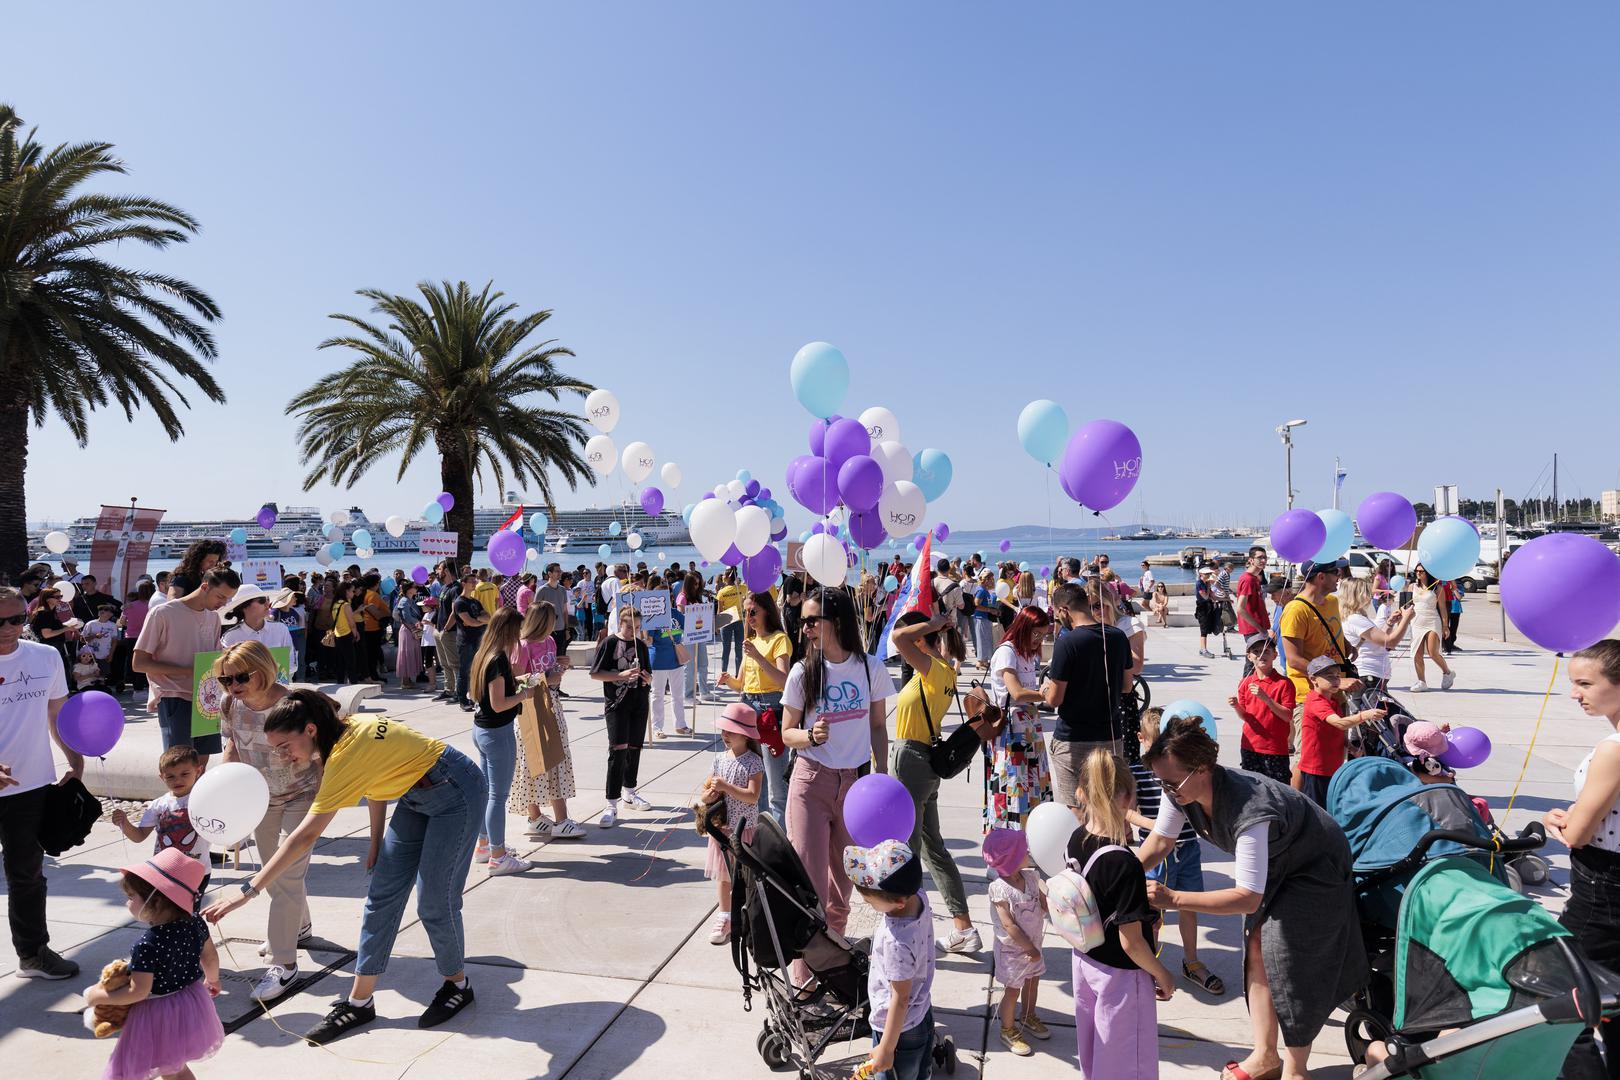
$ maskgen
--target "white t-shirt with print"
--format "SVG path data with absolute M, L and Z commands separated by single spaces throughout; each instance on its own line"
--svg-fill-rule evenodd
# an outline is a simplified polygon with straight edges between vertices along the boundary
M 195 830 L 189 815 L 189 795 L 181 796 L 167 793 L 147 805 L 138 823 L 138 828 L 154 828 L 154 854 L 171 847 L 177 848 L 195 860 L 206 862 L 209 854 L 209 841 Z
M 0 798 L 30 791 L 53 784 L 57 778 L 49 733 L 49 701 L 67 697 L 67 680 L 61 652 L 53 647 L 20 639 L 14 652 L 0 657 L 0 763 L 8 766 L 17 784 L 0 790 Z
M 884 664 L 877 657 L 852 655 L 840 663 L 826 664 L 826 681 L 820 703 L 808 706 L 805 702 L 805 663 L 801 661 L 792 668 L 783 691 L 783 706 L 803 711 L 803 728 L 808 731 L 820 719 L 825 719 L 830 727 L 827 741 L 820 746 L 800 749 L 798 753 L 829 768 L 852 769 L 870 761 L 873 751 L 868 709 L 874 700 L 885 700 L 897 694 L 893 680 Z
M 989 689 L 992 702 L 1004 710 L 1008 708 L 1010 697 L 1002 677 L 1002 672 L 1009 670 L 1014 672 L 1020 686 L 1025 689 L 1038 689 L 1038 656 L 1028 658 L 1021 656 L 1010 642 L 1004 642 L 996 648 L 992 655 L 990 666 L 991 676 Z

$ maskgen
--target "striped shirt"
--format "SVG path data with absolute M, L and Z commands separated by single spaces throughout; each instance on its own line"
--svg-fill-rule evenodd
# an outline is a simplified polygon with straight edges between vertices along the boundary
M 1136 783 L 1136 801 L 1138 813 L 1151 821 L 1157 819 L 1162 795 L 1162 788 L 1155 774 L 1146 766 L 1139 761 L 1131 764 L 1130 768 Z M 1198 838 L 1189 821 L 1183 818 L 1182 828 L 1177 838 L 1177 845 L 1197 841 Z M 1152 828 L 1139 828 L 1139 839 L 1146 842 Z

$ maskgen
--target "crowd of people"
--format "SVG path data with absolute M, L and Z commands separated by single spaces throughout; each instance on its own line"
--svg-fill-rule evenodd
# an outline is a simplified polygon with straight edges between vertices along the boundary
M 567 810 L 577 793 L 562 684 L 572 642 L 586 644 L 608 735 L 603 829 L 652 806 L 638 789 L 646 742 L 694 735 L 688 701 L 723 703 L 711 773 L 700 791 L 719 906 L 708 940 L 721 946 L 732 936 L 724 837 L 750 834 L 763 814 L 782 824 L 834 931 L 845 931 L 854 889 L 881 915 L 872 950 L 873 1062 L 904 1079 L 928 1075 L 934 955 L 984 951 L 938 811 L 940 776 L 930 758 L 972 673 L 984 678 L 982 859 L 988 869 L 1000 1043 L 1017 1056 L 1051 1034 L 1037 1016 L 1044 898 L 1023 830 L 1036 806 L 1056 801 L 1076 817 L 1068 849 L 1106 919 L 1103 944 L 1072 956 L 1079 1072 L 1089 1078 L 1157 1075 L 1157 1006 L 1178 988 L 1157 941 L 1164 916 L 1177 916 L 1183 981 L 1213 998 L 1227 990 L 1198 954 L 1198 920 L 1241 916 L 1252 1050 L 1223 1070 L 1227 1080 L 1306 1076 L 1311 1045 L 1330 1013 L 1367 979 L 1344 835 L 1324 808 L 1329 780 L 1358 751 L 1357 730 L 1381 722 L 1394 651 L 1408 640 L 1420 691 L 1430 662 L 1450 689 L 1457 614 L 1445 589 L 1418 568 L 1404 591 L 1388 571 L 1357 579 L 1344 561 L 1305 563 L 1294 576 L 1269 575 L 1266 549 L 1254 547 L 1236 580 L 1223 566 L 1201 573 L 1194 597 L 1203 653 L 1228 628 L 1244 638 L 1228 707 L 1240 725 L 1240 768 L 1224 767 L 1201 719 L 1142 708 L 1136 682 L 1147 664 L 1148 621 L 1168 622 L 1168 591 L 1147 566 L 1133 589 L 1101 557 L 1059 559 L 1050 580 L 978 557 L 876 567 L 847 588 L 823 588 L 791 573 L 765 592 L 752 592 L 728 569 L 709 581 L 697 566 L 580 566 L 509 577 L 444 562 L 424 581 L 359 568 L 288 576 L 275 593 L 242 583 L 217 545 L 203 545 L 117 603 L 81 577 L 66 621 L 55 574 L 0 591 L 0 828 L 20 975 L 67 979 L 78 967 L 47 948 L 39 790 L 58 780 L 49 745 L 59 708 L 80 677 L 59 639 L 74 632 L 108 689 L 146 692 L 162 727 L 162 798 L 116 823 L 132 841 L 156 840 L 153 858 L 123 870 L 131 914 L 151 926 L 135 950 L 133 989 L 91 999 L 135 1005 L 108 1076 L 176 1075 L 219 1044 L 208 992 L 218 991 L 218 960 L 201 925 L 269 894 L 257 1000 L 274 1003 L 297 983 L 299 947 L 312 933 L 306 883 L 311 850 L 340 810 L 366 803 L 371 818 L 367 894 L 352 988 L 305 1037 L 322 1045 L 374 1021 L 373 997 L 412 889 L 443 982 L 418 1024 L 442 1025 L 475 1000 L 465 963 L 460 897 L 472 866 L 498 877 L 531 869 L 508 842 L 508 815 L 522 814 L 528 839 L 579 840 L 587 831 Z M 1547 827 L 1575 850 L 1574 892 L 1564 920 L 1594 959 L 1620 960 L 1620 929 L 1603 898 L 1620 877 L 1620 734 L 1604 739 L 1578 773 L 1575 805 L 1547 813 Z M 254 834 L 262 868 L 204 906 L 213 854 L 186 822 L 186 797 L 214 755 L 262 773 L 271 805 Z M 342 715 L 333 698 L 298 681 L 377 682 L 453 703 L 473 716 L 473 755 L 379 713 Z M 916 826 L 907 840 L 857 847 L 845 821 L 845 797 L 868 771 L 892 774 L 912 797 Z M 1570 670 L 1576 701 L 1620 730 L 1620 642 L 1605 642 L 1576 656 Z M 219 651 L 212 673 L 228 694 L 218 735 L 191 735 L 192 656 Z M 688 609 L 715 604 L 720 658 L 684 638 Z M 1234 857 L 1233 886 L 1208 890 L 1200 861 L 1204 842 Z M 645 630 L 637 593 L 667 594 L 669 627 Z M 894 616 L 914 574 L 927 574 L 932 608 Z M 935 941 L 924 873 L 941 895 L 950 929 Z M 45 696 L 18 695 L 20 669 L 49 682 Z M 518 726 L 527 705 L 537 714 L 537 742 Z M 290 681 L 272 650 L 290 650 Z M 83 762 L 64 745 L 71 776 Z

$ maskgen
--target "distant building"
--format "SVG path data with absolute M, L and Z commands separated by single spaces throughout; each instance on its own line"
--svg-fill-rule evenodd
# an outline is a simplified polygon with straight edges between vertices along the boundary
M 1620 490 L 1606 490 L 1601 493 L 1601 513 L 1603 520 L 1608 521 L 1620 520 Z

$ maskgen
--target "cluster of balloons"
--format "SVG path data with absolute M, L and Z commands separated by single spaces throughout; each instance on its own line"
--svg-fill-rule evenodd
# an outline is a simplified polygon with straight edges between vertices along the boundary
M 1315 511 L 1303 509 L 1287 510 L 1272 522 L 1271 544 L 1282 558 L 1292 562 L 1325 562 L 1343 557 L 1353 545 L 1357 528 L 1368 542 L 1379 548 L 1394 549 L 1410 545 L 1418 523 L 1415 509 L 1408 499 L 1394 492 L 1380 491 L 1363 498 L 1354 519 L 1338 508 Z M 1480 540 L 1477 528 L 1464 517 L 1443 517 L 1425 527 L 1417 541 L 1417 559 L 1437 580 L 1452 580 L 1466 575 L 1479 560 Z
M 1068 417 L 1060 405 L 1047 399 L 1038 399 L 1025 405 L 1017 421 L 1017 436 L 1026 453 L 1047 467 L 1056 466 L 1063 492 L 1080 505 L 1097 512 L 1113 508 L 1125 500 L 1140 478 L 1142 454 L 1139 441 L 1130 428 L 1117 421 L 1102 419 L 1089 422 L 1070 434 Z
M 778 581 L 783 565 L 783 555 L 774 544 L 786 538 L 785 508 L 744 468 L 732 480 L 716 485 L 697 503 L 688 505 L 683 511 L 693 542 L 705 561 L 737 567 L 751 591 L 764 591 Z

